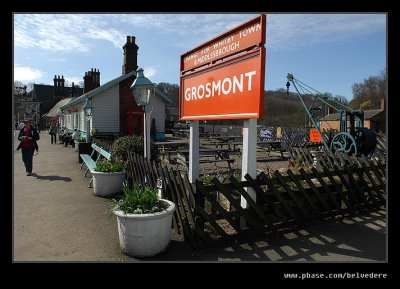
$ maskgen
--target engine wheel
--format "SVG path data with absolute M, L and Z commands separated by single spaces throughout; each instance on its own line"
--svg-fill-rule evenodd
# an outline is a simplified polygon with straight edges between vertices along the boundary
M 356 154 L 357 156 L 357 145 L 355 140 L 353 136 L 346 132 L 342 132 L 337 134 L 333 137 L 333 138 L 331 142 L 330 149 L 332 153 L 339 153 Z

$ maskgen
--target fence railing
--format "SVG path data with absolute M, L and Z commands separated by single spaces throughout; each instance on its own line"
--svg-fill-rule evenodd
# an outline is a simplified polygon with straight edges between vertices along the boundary
M 196 208 L 199 208 L 198 204 L 204 204 L 196 213 L 200 217 L 196 225 L 213 232 L 215 238 L 223 240 L 237 239 L 243 236 L 250 237 L 308 223 L 315 219 L 324 219 L 356 213 L 362 210 L 375 209 L 385 205 L 386 201 L 385 186 L 385 165 L 372 163 L 368 166 L 362 165 L 345 166 L 341 169 L 330 170 L 326 168 L 320 171 L 313 168 L 308 172 L 301 168 L 297 173 L 289 169 L 286 175 L 276 171 L 269 176 L 262 172 L 256 180 L 246 174 L 246 181 L 240 182 L 231 177 L 229 183 L 221 184 L 217 178 L 213 178 L 213 185 L 206 186 L 197 180 L 196 185 L 197 199 Z M 252 199 L 248 193 L 248 187 L 256 192 L 256 202 Z M 248 208 L 242 208 L 240 204 L 241 197 L 247 201 Z M 247 226 L 242 226 L 244 219 Z
M 246 175 L 246 181 L 238 181 L 232 176 L 227 183 L 222 183 L 215 177 L 210 185 L 205 185 L 197 179 L 194 185 L 189 182 L 187 174 L 148 160 L 133 153 L 128 153 L 128 182 L 147 184 L 156 187 L 158 178 L 162 180 L 164 198 L 173 201 L 177 207 L 173 219 L 173 227 L 176 233 L 195 247 L 202 243 L 212 246 L 240 239 L 263 235 L 283 229 L 288 229 L 310 223 L 317 219 L 324 220 L 356 213 L 363 210 L 375 210 L 386 205 L 386 166 L 378 161 L 359 161 L 343 160 L 343 167 L 334 166 L 329 169 L 325 165 L 321 171 L 314 168 L 308 171 L 301 169 L 297 171 L 289 170 L 285 173 L 275 172 L 271 174 L 261 173 L 256 179 Z M 255 202 L 247 192 L 251 188 L 256 194 Z M 240 204 L 243 197 L 247 202 L 248 208 L 242 208 Z

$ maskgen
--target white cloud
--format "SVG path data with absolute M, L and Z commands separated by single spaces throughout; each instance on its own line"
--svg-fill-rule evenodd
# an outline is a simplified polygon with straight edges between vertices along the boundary
M 108 15 L 93 14 L 14 14 L 14 43 L 15 47 L 27 48 L 36 47 L 46 50 L 68 52 L 86 52 L 90 50 L 91 42 L 87 39 L 98 39 L 107 41 L 118 47 L 122 47 L 124 39 L 123 33 L 113 28 L 108 27 L 106 19 L 113 16 Z
M 267 47 L 270 49 L 295 49 L 309 46 L 320 43 L 330 43 L 339 42 L 379 30 L 385 29 L 386 25 L 386 18 L 385 14 L 267 14 Z M 173 38 L 175 46 L 184 49 L 190 49 L 236 26 L 257 16 L 259 14 L 148 14 L 138 15 L 135 14 L 131 15 L 118 15 L 118 21 L 126 22 L 136 27 L 143 29 L 154 29 L 160 33 L 178 36 Z
M 140 15 L 134 14 L 130 15 L 119 15 L 118 20 L 124 22 L 128 23 L 134 26 L 143 29 L 155 29 L 158 33 L 174 35 L 175 36 L 173 40 L 176 47 L 189 49 L 195 45 L 200 44 L 236 26 L 257 16 L 257 14 L 138 14 Z
M 166 34 L 171 35 L 171 40 L 176 47 L 189 49 L 222 33 L 233 27 L 253 18 L 259 14 L 14 14 L 14 46 L 23 48 L 38 47 L 46 50 L 70 52 L 87 52 L 91 50 L 92 40 L 103 40 L 110 43 L 119 48 L 125 43 L 125 36 L 138 29 L 146 32 Z M 359 35 L 369 33 L 386 27 L 386 19 L 385 14 L 267 14 L 267 48 L 272 49 L 294 49 L 309 46 L 318 43 L 331 43 L 346 40 Z
M 66 76 L 64 76 L 65 80 L 70 84 L 67 86 L 72 86 L 72 82 L 74 82 L 74 85 L 78 85 L 79 82 L 84 80 L 83 79 L 82 77 Z
M 41 78 L 43 74 L 40 70 L 28 67 L 15 67 L 14 70 L 14 80 L 17 81 L 33 81 L 33 80 Z
M 84 32 L 84 36 L 88 38 L 105 40 L 110 42 L 115 46 L 119 48 L 123 46 L 122 45 L 126 36 L 123 32 L 118 31 L 115 29 L 108 29 L 108 30 L 97 27 L 96 27 L 89 29 L 85 34 Z
M 143 68 L 145 77 L 149 78 L 154 76 L 155 74 L 156 76 L 157 71 L 155 67 L 151 66 L 152 67 L 147 67 Z

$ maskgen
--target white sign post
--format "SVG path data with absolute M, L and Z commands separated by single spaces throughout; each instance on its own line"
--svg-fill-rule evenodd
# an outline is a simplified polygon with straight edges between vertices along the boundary
M 190 133 L 189 154 L 189 179 L 190 183 L 194 183 L 199 174 L 199 161 L 198 163 L 199 155 L 199 121 L 195 120 L 196 121 L 190 121 Z
M 242 180 L 245 180 L 244 175 L 249 174 L 252 178 L 256 178 L 257 168 L 257 119 L 250 119 L 244 120 L 243 131 L 243 142 L 242 165 Z M 256 201 L 256 193 L 253 188 L 249 187 L 245 189 L 254 202 Z M 243 196 L 241 196 L 241 208 L 247 208 L 248 206 L 247 202 Z M 246 227 L 245 219 L 244 220 L 241 216 L 240 223 L 241 228 Z

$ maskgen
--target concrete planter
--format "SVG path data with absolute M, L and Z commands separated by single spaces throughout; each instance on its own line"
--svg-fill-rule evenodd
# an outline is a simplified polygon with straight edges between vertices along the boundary
M 125 171 L 109 173 L 97 172 L 92 172 L 93 180 L 93 187 L 95 195 L 102 197 L 107 197 L 112 195 L 118 192 L 122 191 L 123 181 L 124 181 L 126 172 Z
M 175 210 L 175 204 L 165 199 L 160 200 L 169 204 L 168 208 L 164 211 L 151 214 L 130 214 L 124 215 L 123 211 L 116 211 L 114 212 L 117 217 L 120 246 L 123 252 L 128 255 L 139 257 L 153 256 L 166 250 L 170 242 L 171 234 L 172 217 Z
M 78 150 L 80 142 L 74 141 L 75 143 L 75 152 L 78 152 Z

